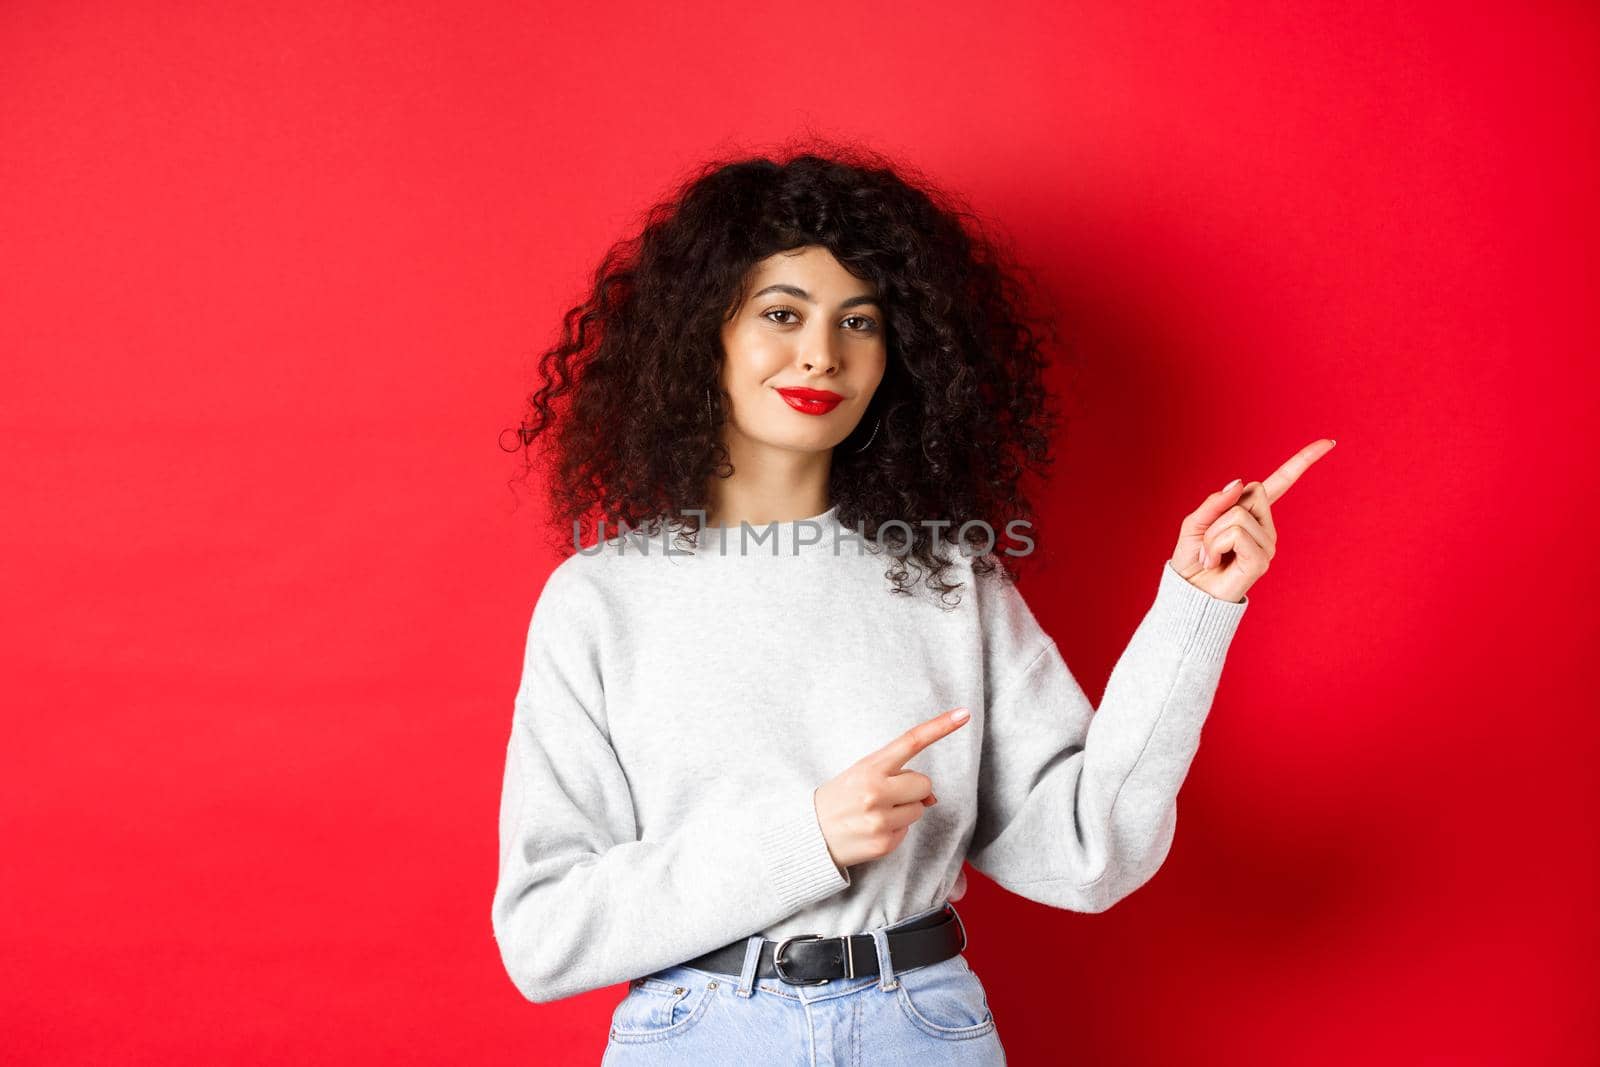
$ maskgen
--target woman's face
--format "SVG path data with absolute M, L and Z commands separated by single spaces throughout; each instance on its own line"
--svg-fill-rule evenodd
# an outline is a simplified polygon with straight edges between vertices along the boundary
M 721 330 L 724 358 L 718 381 L 731 399 L 730 432 L 778 448 L 807 451 L 831 450 L 855 429 L 885 372 L 886 351 L 884 314 L 872 286 L 846 271 L 826 248 L 808 245 L 800 250 L 775 254 L 755 266 L 745 302 Z M 822 395 L 819 402 L 805 400 L 808 389 Z

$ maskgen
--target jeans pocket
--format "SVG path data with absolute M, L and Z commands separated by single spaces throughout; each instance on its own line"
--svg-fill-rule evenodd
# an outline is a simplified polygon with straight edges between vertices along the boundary
M 982 983 L 960 954 L 940 962 L 897 973 L 899 1003 L 909 1020 L 919 1029 L 932 1036 L 952 1040 L 982 1037 L 994 1031 L 995 1024 Z
M 662 1041 L 681 1035 L 694 1026 L 704 1014 L 715 993 L 715 982 L 673 982 L 650 977 L 631 980 L 627 993 L 614 1009 L 610 1030 L 610 1040 L 620 1044 Z

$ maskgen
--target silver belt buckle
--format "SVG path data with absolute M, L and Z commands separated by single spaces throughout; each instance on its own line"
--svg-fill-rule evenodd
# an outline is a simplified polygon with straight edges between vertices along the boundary
M 830 979 L 826 978 L 810 980 L 803 980 L 786 975 L 783 970 L 782 955 L 786 946 L 795 941 L 819 941 L 831 939 L 815 934 L 795 935 L 780 940 L 774 951 L 773 960 L 774 967 L 780 979 L 791 985 L 818 985 L 827 983 Z M 847 960 L 847 970 L 853 970 L 853 960 Z M 846 939 L 846 949 L 848 954 L 850 947 Z

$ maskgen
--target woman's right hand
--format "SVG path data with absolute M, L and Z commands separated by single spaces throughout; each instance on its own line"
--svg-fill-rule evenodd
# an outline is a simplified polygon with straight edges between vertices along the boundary
M 957 708 L 911 728 L 882 749 L 867 756 L 814 790 L 814 802 L 821 828 L 833 860 L 841 869 L 889 854 L 904 840 L 911 824 L 920 819 L 925 809 L 936 802 L 929 777 L 919 772 L 902 770 L 904 764 L 934 742 L 952 733 L 970 720 L 966 708 Z

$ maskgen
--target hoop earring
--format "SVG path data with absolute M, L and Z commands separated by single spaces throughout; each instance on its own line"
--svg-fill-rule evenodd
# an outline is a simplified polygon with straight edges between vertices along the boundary
M 875 420 L 873 431 L 865 443 L 851 451 L 854 453 L 858 453 L 865 450 L 872 442 L 875 437 L 881 422 L 881 416 Z

